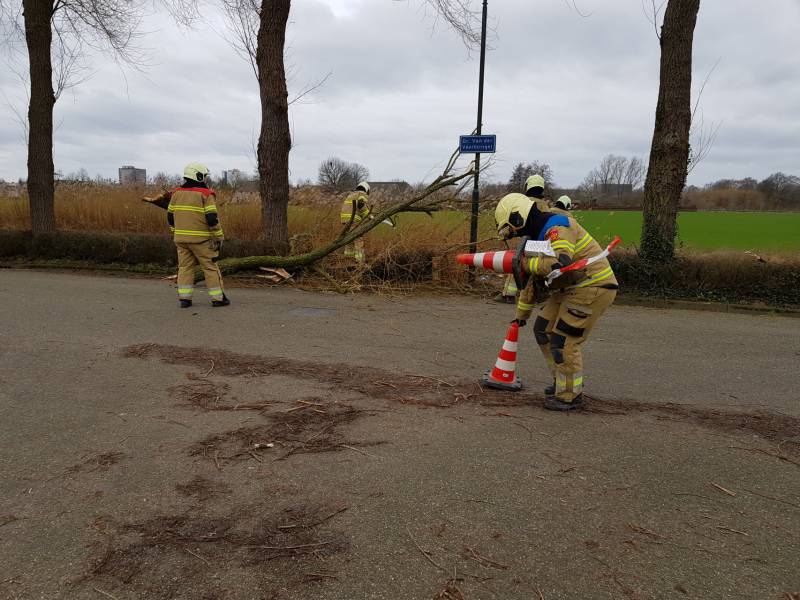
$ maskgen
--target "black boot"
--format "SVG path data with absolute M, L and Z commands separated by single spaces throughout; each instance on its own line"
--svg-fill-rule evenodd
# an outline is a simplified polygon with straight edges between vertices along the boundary
M 553 383 L 544 388 L 544 392 L 546 396 L 554 396 L 556 390 L 555 385 L 555 381 L 554 379 Z
M 192 300 L 188 299 L 181 299 L 179 300 L 180 304 L 180 308 L 188 308 L 192 306 Z
M 221 307 L 229 305 L 230 303 L 229 299 L 227 298 L 225 294 L 223 294 L 222 300 L 213 300 L 212 303 L 212 307 Z
M 545 409 L 556 411 L 568 411 L 583 408 L 584 403 L 582 394 L 578 394 L 571 402 L 565 402 L 560 400 L 553 396 L 546 397 L 544 405 Z

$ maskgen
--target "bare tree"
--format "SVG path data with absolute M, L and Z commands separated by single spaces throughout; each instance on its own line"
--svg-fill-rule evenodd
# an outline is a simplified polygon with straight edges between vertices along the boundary
M 38 233 L 55 230 L 53 143 L 53 111 L 55 103 L 63 91 L 85 79 L 87 68 L 85 61 L 88 50 L 99 50 L 108 52 L 120 60 L 133 64 L 139 63 L 143 58 L 133 42 L 137 39 L 143 0 L 20 0 L 2 0 L 3 29 L 25 39 L 28 58 L 28 74 L 30 85 L 28 116 L 28 186 L 32 231 Z
M 622 182 L 631 186 L 632 191 L 640 187 L 645 177 L 646 171 L 646 167 L 643 160 L 638 157 L 632 157 L 628 160 Z
M 287 218 L 289 185 L 288 160 L 292 144 L 288 116 L 288 97 L 285 58 L 286 27 L 291 7 L 291 0 L 220 0 L 235 38 L 233 46 L 253 67 L 260 90 L 262 119 L 257 151 L 263 235 L 279 251 L 288 250 L 288 237 Z M 468 46 L 475 46 L 480 40 L 478 11 L 471 6 L 471 0 L 419 0 L 424 4 L 433 8 L 438 16 L 457 32 Z M 326 78 L 297 95 L 297 100 L 322 84 Z
M 521 192 L 528 177 L 535 174 L 541 175 L 545 181 L 545 188 L 549 190 L 555 186 L 552 169 L 548 163 L 535 160 L 527 164 L 520 162 L 513 168 L 511 176 L 506 187 L 508 192 Z
M 689 160 L 689 138 L 691 123 L 691 88 L 693 36 L 699 9 L 700 0 L 669 0 L 665 10 L 660 38 L 661 52 L 659 91 L 649 165 L 644 187 L 643 222 L 641 249 L 642 256 L 651 261 L 671 261 L 674 257 L 675 239 L 677 231 L 677 210 L 686 180 Z
M 318 183 L 327 188 L 337 191 L 351 190 L 360 182 L 369 179 L 369 171 L 365 166 L 358 163 L 350 163 L 336 157 L 331 157 L 320 163 L 318 174 Z

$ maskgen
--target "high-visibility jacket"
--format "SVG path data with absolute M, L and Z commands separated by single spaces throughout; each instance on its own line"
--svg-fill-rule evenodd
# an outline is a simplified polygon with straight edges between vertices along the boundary
M 362 191 L 354 191 L 347 196 L 343 203 L 340 213 L 340 217 L 342 225 L 351 223 L 355 225 L 359 223 L 368 216 L 370 212 L 368 195 Z
M 172 191 L 168 209 L 168 221 L 176 243 L 192 243 L 214 238 L 222 242 L 224 236 L 215 203 L 216 198 L 213 189 L 201 187 L 181 187 Z
M 553 269 L 557 262 L 564 267 L 573 262 L 598 255 L 604 250 L 585 229 L 573 218 L 558 214 L 552 214 L 541 229 L 538 240 L 549 240 L 557 257 L 539 257 L 525 258 L 521 265 L 524 271 L 532 275 L 531 279 L 521 293 L 518 300 L 516 318 L 528 320 L 535 305 L 535 296 L 534 279 L 546 277 Z M 551 288 L 553 292 L 588 287 L 602 287 L 617 289 L 618 284 L 608 259 L 602 259 L 577 272 L 563 275 L 553 281 Z

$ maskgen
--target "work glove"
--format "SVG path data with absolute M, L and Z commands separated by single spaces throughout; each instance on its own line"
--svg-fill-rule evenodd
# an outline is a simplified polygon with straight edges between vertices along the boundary
M 526 325 L 527 321 L 528 320 L 522 319 L 515 319 L 510 323 L 512 324 L 516 323 L 519 327 L 523 327 Z
M 141 198 L 141 201 L 151 204 L 155 205 L 163 209 L 167 209 L 169 205 L 170 201 L 170 196 L 164 194 L 155 197 L 151 197 L 145 196 Z
M 223 244 L 222 240 L 215 239 L 211 239 L 210 242 L 211 249 L 216 252 L 220 252 Z

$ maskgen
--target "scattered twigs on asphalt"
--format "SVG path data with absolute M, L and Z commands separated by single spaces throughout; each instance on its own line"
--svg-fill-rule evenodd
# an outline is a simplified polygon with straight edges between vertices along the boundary
M 736 493 L 717 484 L 713 482 L 710 482 L 710 485 L 722 492 L 732 497 L 736 497 Z
M 412 377 L 432 380 L 437 382 L 442 385 L 445 385 L 449 387 L 456 387 L 455 384 L 442 380 L 438 378 L 429 376 L 415 374 L 409 376 Z

